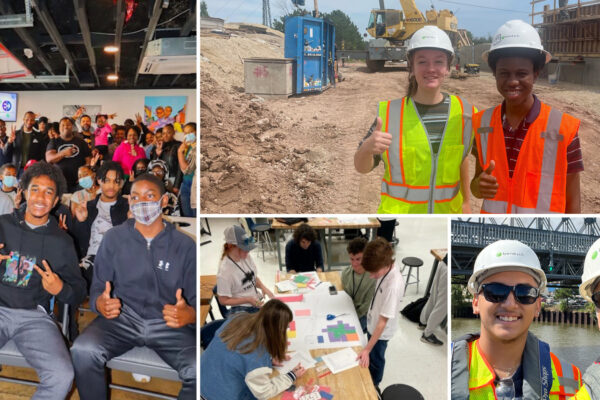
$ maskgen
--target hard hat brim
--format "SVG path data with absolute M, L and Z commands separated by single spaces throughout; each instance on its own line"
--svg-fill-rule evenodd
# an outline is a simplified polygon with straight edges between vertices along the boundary
M 537 50 L 543 52 L 545 55 L 545 64 L 549 63 L 551 61 L 552 57 L 551 53 L 543 49 L 533 49 L 530 47 L 523 45 L 525 46 L 517 46 L 510 44 L 512 45 L 503 46 L 494 48 L 494 50 L 487 50 L 482 54 L 482 58 L 487 64 L 489 56 L 492 51 L 500 50 L 501 49 L 520 48 L 532 50 Z
M 594 302 L 593 301 L 591 297 L 593 294 L 593 286 L 596 281 L 600 278 L 599 276 L 594 276 L 583 282 L 579 287 L 579 292 L 581 296 L 585 299 L 590 302 Z

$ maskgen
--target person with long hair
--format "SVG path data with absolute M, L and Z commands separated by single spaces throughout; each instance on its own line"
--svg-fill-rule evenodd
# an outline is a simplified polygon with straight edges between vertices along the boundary
M 299 363 L 289 372 L 271 378 L 274 360 L 285 360 L 287 341 L 286 331 L 289 324 L 293 319 L 293 315 L 289 307 L 281 301 L 275 299 L 269 301 L 256 314 L 241 313 L 226 321 L 220 328 L 201 357 L 201 395 L 204 400 L 266 400 L 281 393 L 292 385 L 296 379 L 302 376 L 306 370 Z
M 381 198 L 378 213 L 396 214 L 411 213 L 470 213 L 469 172 L 467 157 L 471 148 L 473 133 L 471 118 L 476 110 L 465 99 L 442 92 L 441 87 L 449 73 L 454 51 L 448 35 L 437 27 L 425 26 L 413 34 L 408 46 L 409 83 L 406 97 L 379 103 L 378 116 L 354 155 L 354 164 L 357 171 L 364 174 L 369 173 L 383 160 L 385 168 L 381 188 Z
M 272 299 L 275 295 L 262 283 L 257 274 L 257 268 L 249 253 L 256 245 L 251 237 L 247 237 L 244 229 L 239 224 L 226 228 L 224 233 L 225 239 L 221 262 L 217 276 L 217 296 L 222 305 L 231 306 L 229 314 L 240 312 L 257 312 L 263 303 L 265 294 Z

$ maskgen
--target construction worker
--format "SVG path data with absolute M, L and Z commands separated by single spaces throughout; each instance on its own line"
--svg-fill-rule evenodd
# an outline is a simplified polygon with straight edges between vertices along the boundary
M 461 98 L 441 92 L 441 86 L 449 73 L 454 51 L 449 38 L 445 32 L 434 26 L 425 26 L 417 31 L 410 40 L 408 47 L 409 84 L 406 97 L 379 103 L 378 116 L 354 156 L 355 169 L 361 173 L 368 173 L 383 160 L 385 168 L 381 189 L 381 201 L 377 213 L 399 214 L 404 213 L 470 213 L 468 184 L 469 176 L 467 157 L 472 143 L 471 118 L 476 109 Z
M 598 319 L 598 326 L 600 330 L 600 238 L 592 244 L 588 251 L 584 263 L 584 268 L 582 278 L 582 282 L 579 288 L 579 292 L 586 300 L 594 303 L 596 307 L 596 315 Z M 584 385 L 573 399 L 600 399 L 600 357 L 586 370 L 583 379 Z
M 581 387 L 581 373 L 577 367 L 561 361 L 551 352 L 548 344 L 540 340 L 529 332 L 530 325 L 541 309 L 540 293 L 546 287 L 546 278 L 537 256 L 531 248 L 521 242 L 513 240 L 500 240 L 490 244 L 480 252 L 475 262 L 473 273 L 468 282 L 468 290 L 474 296 L 472 301 L 473 313 L 479 315 L 481 322 L 481 335 L 467 335 L 453 342 L 451 368 L 451 399 L 563 399 L 574 395 Z
M 481 209 L 482 213 L 580 213 L 580 173 L 583 168 L 578 132 L 580 121 L 570 115 L 561 112 L 540 101 L 532 92 L 533 86 L 545 64 L 551 60 L 551 54 L 544 50 L 538 33 L 531 25 L 519 20 L 512 20 L 501 26 L 494 37 L 490 50 L 483 53 L 483 58 L 489 65 L 495 77 L 498 92 L 504 97 L 503 103 L 476 114 L 473 118 L 476 142 L 472 152 L 477 156 L 476 172 L 470 186 L 473 196 L 484 199 Z

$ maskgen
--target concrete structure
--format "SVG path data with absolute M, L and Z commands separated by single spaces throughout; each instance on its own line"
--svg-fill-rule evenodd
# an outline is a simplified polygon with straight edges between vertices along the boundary
M 471 46 L 467 46 L 461 47 L 458 51 L 458 55 L 460 58 L 460 64 L 462 68 L 466 64 L 479 64 L 481 68 L 481 71 L 492 72 L 486 62 L 484 62 L 482 58 L 482 54 L 490 48 L 489 42 L 484 44 L 479 44 Z
M 245 92 L 258 95 L 265 98 L 282 97 L 287 97 L 294 94 L 295 61 L 290 58 L 248 58 L 244 60 L 244 72 Z
M 201 17 L 200 24 L 201 31 L 202 30 L 223 30 L 224 28 L 224 20 L 219 18 L 205 17 Z

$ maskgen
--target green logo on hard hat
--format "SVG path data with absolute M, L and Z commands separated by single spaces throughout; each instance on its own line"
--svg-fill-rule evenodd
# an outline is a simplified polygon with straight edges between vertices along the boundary
M 502 256 L 502 252 L 498 252 L 496 255 L 496 257 L 501 257 Z
M 591 258 L 593 259 L 591 260 L 595 260 L 596 259 L 598 255 L 598 251 L 594 251 L 594 253 L 593 253 Z

